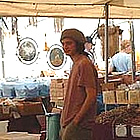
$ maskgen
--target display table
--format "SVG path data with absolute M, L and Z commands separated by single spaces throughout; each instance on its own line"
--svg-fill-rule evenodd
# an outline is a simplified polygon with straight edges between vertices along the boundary
M 45 134 L 46 128 L 46 117 L 45 117 L 43 108 L 42 103 L 41 101 L 32 101 L 18 100 L 19 101 L 12 99 L 14 100 L 10 100 L 8 104 L 6 101 L 6 105 L 4 102 L 1 102 L 0 107 L 0 121 L 5 120 L 9 120 L 8 127 L 7 126 L 7 131 L 10 132 L 16 131 L 17 132 L 26 132 L 34 134 L 39 134 L 41 135 L 40 139 L 44 140 L 46 136 Z M 1 100 L 3 100 L 2 98 Z M 45 133 L 42 133 L 43 132 Z
M 42 102 L 30 102 L 24 101 L 22 102 L 15 102 L 16 108 L 13 109 L 13 110 L 14 110 L 19 113 L 19 114 L 21 117 L 24 116 L 35 115 L 39 115 L 44 114 L 44 112 L 42 106 Z M 13 117 L 11 113 L 12 108 L 14 108 L 13 107 L 6 105 L 2 106 L 4 105 L 0 105 L 0 120 L 6 120 L 12 117 Z M 4 111 L 5 108 L 5 113 Z

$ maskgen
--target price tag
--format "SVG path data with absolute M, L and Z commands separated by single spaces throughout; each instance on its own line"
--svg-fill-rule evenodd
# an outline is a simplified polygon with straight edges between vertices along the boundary
M 127 129 L 126 125 L 123 125 L 119 124 L 121 125 L 116 125 L 115 128 L 116 136 L 121 137 L 127 137 Z
M 131 129 L 131 135 L 134 137 L 139 137 L 140 139 L 140 126 L 132 126 Z

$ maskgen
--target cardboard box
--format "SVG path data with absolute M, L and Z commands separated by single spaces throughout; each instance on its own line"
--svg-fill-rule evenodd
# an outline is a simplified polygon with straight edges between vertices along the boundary
M 57 106 L 59 104 L 63 105 L 66 92 L 66 88 L 68 81 L 68 79 L 52 79 L 51 82 L 50 90 L 50 94 L 51 102 L 55 102 Z
M 100 86 L 102 87 L 102 91 L 104 91 L 115 90 L 115 84 L 113 83 L 104 83 Z

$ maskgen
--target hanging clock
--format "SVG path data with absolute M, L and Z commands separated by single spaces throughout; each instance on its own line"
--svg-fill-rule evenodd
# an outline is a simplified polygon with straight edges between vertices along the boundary
M 56 44 L 55 44 L 51 46 L 49 52 L 47 54 L 47 62 L 50 67 L 55 70 L 61 69 L 65 64 L 67 59 L 66 60 L 66 55 L 64 53 L 63 49 L 60 45 Z
M 38 47 L 37 43 L 32 38 L 26 37 L 27 38 L 23 38 L 20 42 L 17 48 L 16 54 L 17 54 L 19 60 L 23 63 L 29 65 L 33 63 L 37 60 L 39 54 Z

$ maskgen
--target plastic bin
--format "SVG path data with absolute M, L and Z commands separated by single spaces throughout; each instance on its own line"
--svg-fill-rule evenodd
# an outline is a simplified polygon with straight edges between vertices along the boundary
M 60 113 L 49 113 L 47 116 L 47 140 L 59 140 L 59 136 L 60 126 Z

